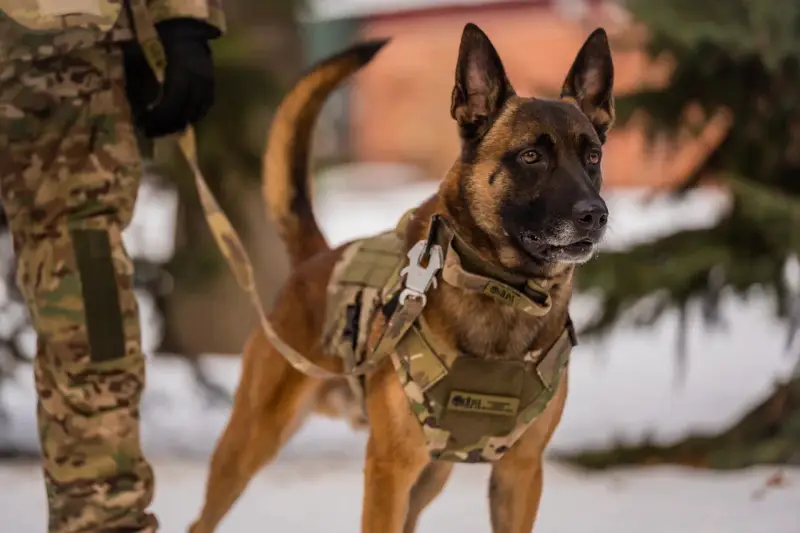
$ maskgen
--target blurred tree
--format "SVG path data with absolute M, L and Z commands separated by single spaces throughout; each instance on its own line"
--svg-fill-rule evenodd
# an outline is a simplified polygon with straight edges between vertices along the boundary
M 693 301 L 702 301 L 704 323 L 714 326 L 722 321 L 720 296 L 727 291 L 745 298 L 754 288 L 775 296 L 775 315 L 787 324 L 789 347 L 798 329 L 798 297 L 796 285 L 786 276 L 787 265 L 800 251 L 800 3 L 795 0 L 669 0 L 627 0 L 626 5 L 638 27 L 644 27 L 646 54 L 654 61 L 666 60 L 670 66 L 665 85 L 648 86 L 617 101 L 619 123 L 640 119 L 651 141 L 672 142 L 688 134 L 707 133 L 710 121 L 721 122 L 709 151 L 671 194 L 679 195 L 701 185 L 720 184 L 730 197 L 729 208 L 714 227 L 682 231 L 618 252 L 606 252 L 580 269 L 579 289 L 598 294 L 602 307 L 584 334 L 605 334 L 634 306 L 647 300 L 647 313 L 638 308 L 637 324 L 650 326 L 668 309 L 677 309 L 682 319 L 677 362 L 683 367 L 688 306 Z M 754 413 L 776 412 L 765 407 L 779 402 L 781 417 L 747 417 L 713 442 L 717 446 L 751 446 L 726 463 L 741 466 L 756 462 L 800 462 L 800 375 L 791 384 L 784 384 Z

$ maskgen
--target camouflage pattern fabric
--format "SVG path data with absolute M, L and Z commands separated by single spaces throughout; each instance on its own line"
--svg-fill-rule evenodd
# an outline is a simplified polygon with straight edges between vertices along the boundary
M 411 334 L 403 338 L 391 359 L 408 399 L 411 410 L 418 419 L 425 435 L 431 459 L 470 463 L 492 462 L 501 459 L 544 410 L 553 398 L 568 363 L 572 345 L 569 332 L 565 330 L 554 345 L 539 362 L 469 361 L 463 356 L 433 351 L 429 342 L 435 343 L 428 332 L 422 343 Z M 472 362 L 485 366 L 484 371 L 465 376 L 455 375 L 453 371 L 456 364 Z M 505 387 L 516 381 L 519 385 L 515 394 L 496 395 L 484 392 L 489 387 Z M 469 409 L 457 409 L 459 396 L 456 392 L 473 400 L 478 405 Z M 508 366 L 504 372 L 491 372 L 501 366 Z M 433 394 L 438 387 L 439 394 Z
M 134 35 L 130 23 L 123 8 L 124 0 L 0 0 L 0 61 L 45 59 L 79 50 L 85 50 L 102 43 L 118 42 L 132 39 Z
M 0 0 L 0 63 L 11 60 L 25 60 L 42 59 L 90 48 L 100 44 L 126 41 L 134 39 L 133 23 L 125 4 L 132 10 L 140 9 L 149 13 L 153 23 L 184 17 L 200 19 L 224 33 L 226 26 L 221 0 Z
M 0 0 L 0 6 L 14 19 L 24 26 L 40 31 L 63 30 L 72 27 L 94 27 L 106 33 L 119 17 L 123 7 L 123 0 Z
M 156 531 L 158 521 L 146 511 L 153 496 L 153 472 L 140 451 L 139 408 L 145 377 L 137 303 L 132 288 L 133 265 L 123 245 L 121 233 L 131 218 L 142 168 L 125 98 L 121 50 L 109 44 L 37 61 L 4 62 L 0 82 L 0 188 L 1 201 L 10 221 L 18 264 L 18 280 L 38 336 L 35 377 L 38 400 L 37 413 L 50 515 L 49 532 L 60 533 L 91 531 Z
M 366 361 L 372 361 L 371 365 L 377 364 L 393 347 L 395 343 L 386 342 L 387 349 L 384 353 L 378 345 L 372 351 L 368 351 L 368 338 L 375 320 L 385 299 L 398 286 L 399 274 L 405 255 L 404 243 L 393 230 L 354 242 L 345 247 L 341 257 L 334 268 L 327 288 L 326 317 L 322 338 L 330 353 L 342 358 L 346 375 L 356 368 L 363 368 Z M 354 396 L 362 409 L 362 418 L 366 420 L 363 376 L 348 375 L 347 379 Z
M 142 168 L 124 90 L 123 57 L 117 42 L 133 39 L 131 11 L 149 11 L 151 27 L 136 29 L 153 35 L 152 23 L 179 17 L 196 17 L 224 32 L 224 18 L 217 0 L 0 0 L 0 147 L 0 198 L 10 222 L 18 265 L 18 281 L 38 336 L 34 371 L 38 396 L 37 414 L 49 508 L 49 531 L 58 533 L 91 532 L 156 532 L 159 523 L 147 510 L 153 495 L 153 472 L 140 450 L 139 408 L 145 377 L 145 363 L 140 344 L 139 310 L 132 288 L 133 266 L 120 237 L 131 218 Z

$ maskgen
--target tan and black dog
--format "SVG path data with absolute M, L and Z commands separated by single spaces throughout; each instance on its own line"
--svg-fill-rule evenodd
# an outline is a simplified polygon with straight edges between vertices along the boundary
M 425 325 L 422 331 L 438 339 L 440 352 L 457 354 L 455 361 L 527 365 L 539 390 L 552 389 L 533 416 L 525 419 L 511 446 L 488 447 L 457 457 L 492 462 L 489 498 L 494 533 L 524 533 L 532 531 L 542 493 L 542 455 L 561 417 L 567 393 L 567 364 L 558 372 L 555 358 L 546 373 L 540 361 L 571 327 L 568 314 L 574 268 L 591 258 L 606 229 L 608 210 L 600 195 L 602 147 L 614 118 L 612 61 L 606 32 L 599 28 L 588 37 L 567 75 L 558 101 L 517 96 L 492 43 L 476 25 L 465 25 L 457 61 L 451 109 L 463 147 L 436 194 L 416 208 L 399 230 L 402 253 L 409 253 L 404 286 L 412 293 L 410 298 L 394 295 L 371 324 L 367 344 L 374 348 L 396 318 L 398 309 L 417 301 Z M 329 248 L 314 218 L 308 190 L 308 157 L 312 125 L 326 97 L 341 81 L 368 63 L 386 41 L 361 43 L 317 65 L 294 87 L 277 112 L 271 131 L 265 163 L 265 197 L 292 259 L 293 271 L 277 299 L 270 320 L 280 337 L 314 364 L 336 373 L 348 370 L 342 358 L 328 351 L 323 337 L 331 280 L 348 247 Z M 311 411 L 331 413 L 330 399 L 346 389 L 340 377 L 327 381 L 293 369 L 260 329 L 253 333 L 245 348 L 242 374 L 230 420 L 213 454 L 202 516 L 190 527 L 193 533 L 212 533 L 253 476 L 274 457 Z M 362 518 L 363 533 L 412 533 L 422 510 L 440 493 L 455 462 L 432 453 L 431 437 L 438 430 L 419 417 L 420 398 L 412 399 L 401 376 L 405 363 L 393 352 L 364 377 L 364 396 L 369 425 Z M 445 273 L 466 249 L 485 276 L 492 273 L 504 283 L 484 292 L 458 280 L 472 280 L 466 260 L 457 277 L 443 275 L 414 294 L 411 277 L 440 266 L 432 246 L 433 220 L 458 236 L 458 246 L 444 258 Z M 455 414 L 474 411 L 496 416 L 482 426 L 486 432 L 498 430 L 495 421 L 522 401 L 467 394 L 446 401 Z M 533 312 L 508 301 L 534 301 L 505 286 L 522 277 L 544 297 Z M 428 266 L 411 264 L 417 243 L 427 242 Z M 545 374 L 558 378 L 548 384 Z M 480 445 L 493 442 L 490 434 Z

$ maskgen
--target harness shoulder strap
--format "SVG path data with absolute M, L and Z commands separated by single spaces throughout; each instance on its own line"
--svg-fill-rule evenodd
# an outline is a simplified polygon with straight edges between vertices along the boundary
M 569 361 L 572 348 L 577 344 L 577 340 L 572 322 L 568 315 L 564 331 L 550 348 L 536 364 L 536 372 L 545 389 L 533 402 L 522 407 L 518 417 L 519 423 L 525 427 L 538 417 L 547 405 L 554 395 Z

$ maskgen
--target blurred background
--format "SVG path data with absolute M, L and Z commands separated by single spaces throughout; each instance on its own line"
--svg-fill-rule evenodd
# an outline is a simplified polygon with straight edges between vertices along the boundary
M 266 217 L 259 188 L 262 149 L 274 107 L 289 87 L 313 63 L 364 37 L 390 36 L 393 41 L 329 100 L 318 123 L 313 158 L 316 213 L 332 245 L 392 227 L 405 210 L 432 194 L 459 151 L 449 103 L 460 34 L 466 21 L 478 24 L 496 45 L 517 93 L 554 98 L 585 36 L 599 25 L 611 34 L 619 118 L 602 161 L 611 216 L 608 237 L 598 258 L 578 270 L 579 289 L 570 309 L 582 335 L 573 356 L 567 409 L 549 451 L 538 531 L 793 533 L 800 531 L 800 358 L 800 263 L 800 1 L 778 0 L 224 0 L 230 32 L 216 43 L 218 103 L 198 129 L 202 169 L 253 257 L 264 302 L 270 304 L 288 271 L 283 248 Z M 212 242 L 189 175 L 174 147 L 166 143 L 155 146 L 126 241 L 134 258 L 149 368 L 142 414 L 143 438 L 157 475 L 156 511 L 166 532 L 184 531 L 201 506 L 208 457 L 227 419 L 240 368 L 239 351 L 257 319 Z M 259 474 L 219 531 L 296 530 L 358 531 L 364 436 L 341 422 L 315 418 L 296 436 L 274 465 Z M 3 220 L 0 254 L 0 510 L 12 533 L 44 531 L 46 519 L 44 490 L 39 469 L 31 359 L 35 339 L 15 284 L 11 243 Z M 463 466 L 420 522 L 423 531 L 489 531 L 485 466 Z

